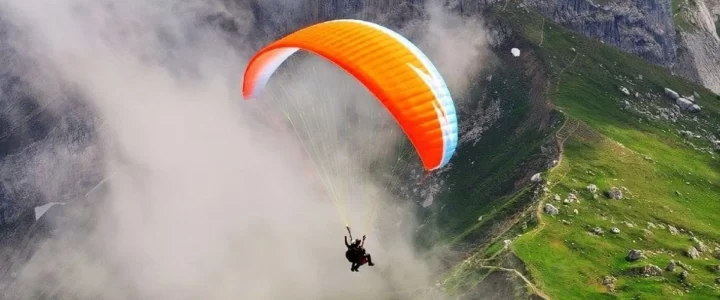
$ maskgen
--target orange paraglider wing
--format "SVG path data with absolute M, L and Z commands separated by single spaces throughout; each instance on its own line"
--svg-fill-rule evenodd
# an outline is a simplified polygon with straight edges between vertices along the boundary
M 394 31 L 373 23 L 357 20 L 334 20 L 313 25 L 294 32 L 274 42 L 257 52 L 247 65 L 243 83 L 243 97 L 247 99 L 256 97 L 263 88 L 275 70 L 291 55 L 301 49 L 314 53 L 331 61 L 352 75 L 374 94 L 393 116 L 416 149 L 426 170 L 434 170 L 445 166 L 454 152 L 457 145 L 457 118 L 454 103 L 444 80 L 430 60 L 412 43 Z

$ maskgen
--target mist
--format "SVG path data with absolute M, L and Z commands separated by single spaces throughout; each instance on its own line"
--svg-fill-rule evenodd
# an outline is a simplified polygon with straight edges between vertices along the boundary
M 2 293 L 12 299 L 35 299 L 46 295 L 79 299 L 390 299 L 443 299 L 435 286 L 436 264 L 419 256 L 410 238 L 418 223 L 412 214 L 414 204 L 391 195 L 383 183 L 366 173 L 373 161 L 395 157 L 394 146 L 404 138 L 382 107 L 359 83 L 329 62 L 302 54 L 291 59 L 271 80 L 264 96 L 248 102 L 240 98 L 240 82 L 245 63 L 253 53 L 250 41 L 236 42 L 201 21 L 205 15 L 227 10 L 222 4 L 209 1 L 18 0 L 0 4 L 4 17 L 19 29 L 8 41 L 34 63 L 25 75 L 33 78 L 32 89 L 55 115 L 67 114 L 75 104 L 59 94 L 71 89 L 88 109 L 76 118 L 94 131 L 92 143 L 78 150 L 76 139 L 46 139 L 39 150 L 11 165 L 47 198 L 77 198 L 82 168 L 93 168 L 100 178 L 108 178 L 100 191 L 86 195 L 88 204 L 71 211 L 73 219 L 60 234 L 44 242 L 17 275 L 16 283 Z M 438 5 L 429 5 L 429 21 L 418 27 L 407 27 L 446 78 L 454 95 L 463 93 L 471 76 L 481 68 L 485 49 L 484 30 L 442 10 Z M 310 175 L 301 144 L 292 132 L 276 130 L 266 116 L 279 117 L 289 103 L 303 106 L 287 113 L 303 112 L 306 124 L 317 124 L 308 139 L 319 144 L 325 136 L 344 137 L 335 147 L 325 148 L 321 159 L 337 168 L 326 181 L 337 186 L 355 183 L 372 196 L 373 223 L 365 224 L 368 207 L 353 197 L 338 198 L 346 203 L 334 202 L 315 176 Z M 366 246 L 377 266 L 362 266 L 359 273 L 350 272 L 341 241 L 347 221 L 357 230 L 355 236 L 368 232 Z M 248 37 L 253 22 L 241 22 L 236 39 Z M 310 107 L 331 107 L 328 113 L 311 113 Z M 348 215 L 337 214 L 340 206 Z M 347 189 L 347 196 L 359 192 Z

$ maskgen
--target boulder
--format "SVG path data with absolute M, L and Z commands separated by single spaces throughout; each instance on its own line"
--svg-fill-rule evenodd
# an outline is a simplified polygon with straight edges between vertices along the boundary
M 623 198 L 623 195 L 622 190 L 619 189 L 615 187 L 612 187 L 607 193 L 608 198 L 612 199 L 619 200 Z
M 693 104 L 692 102 L 685 98 L 677 98 L 676 100 L 676 104 L 682 109 L 686 110 L 690 108 Z
M 696 104 L 694 104 L 687 108 L 688 113 L 689 112 L 692 113 L 697 113 L 701 111 L 701 107 Z
M 542 181 L 541 174 L 539 173 L 534 174 L 531 178 L 531 181 L 535 183 L 540 182 Z
M 640 267 L 633 268 L 633 272 L 639 275 L 648 276 L 646 277 L 653 276 L 661 276 L 662 274 L 662 269 L 655 265 L 649 264 L 644 266 Z
M 672 272 L 675 270 L 676 266 L 676 264 L 674 260 L 671 260 L 667 267 L 666 268 L 667 271 Z
M 694 259 L 698 258 L 700 255 L 699 251 L 693 246 L 690 246 L 686 252 L 686 255 L 691 258 Z
M 555 215 L 559 214 L 559 209 L 555 207 L 551 204 L 547 203 L 544 208 L 545 213 L 549 214 L 550 215 Z
M 609 276 L 604 276 L 602 280 L 602 284 L 610 291 L 614 291 L 615 289 L 615 284 L 617 280 L 615 277 L 611 276 L 607 275 Z
M 644 258 L 645 257 L 641 250 L 637 250 L 634 249 L 630 250 L 626 258 L 626 260 L 631 261 L 636 261 Z
M 689 277 L 689 273 L 688 271 L 684 271 L 680 274 L 680 278 L 683 280 L 685 280 Z
M 626 88 L 624 87 L 620 87 L 620 90 L 624 95 L 629 96 L 631 95 L 630 91 Z
M 674 100 L 678 99 L 680 97 L 678 93 L 668 88 L 665 88 L 665 94 Z
M 590 184 L 587 186 L 587 190 L 592 193 L 596 193 L 598 189 L 596 185 L 594 184 Z

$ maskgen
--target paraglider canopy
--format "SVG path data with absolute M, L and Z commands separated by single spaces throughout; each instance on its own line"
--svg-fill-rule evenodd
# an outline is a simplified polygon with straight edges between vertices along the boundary
M 444 80 L 427 56 L 409 41 L 392 30 L 370 22 L 346 19 L 323 22 L 307 27 L 292 33 L 274 42 L 257 52 L 247 65 L 243 82 L 243 98 L 248 99 L 255 98 L 262 90 L 275 70 L 291 55 L 301 49 L 316 54 L 329 60 L 352 75 L 372 92 L 397 121 L 417 151 L 426 170 L 430 171 L 445 167 L 454 153 L 458 139 L 458 128 L 454 102 Z
M 290 56 L 299 51 L 311 53 L 328 61 L 349 75 L 372 95 L 381 109 L 398 125 L 409 141 L 427 172 L 443 168 L 448 164 L 458 144 L 458 122 L 454 101 L 445 81 L 437 69 L 426 55 L 408 40 L 392 30 L 371 22 L 349 19 L 342 19 L 323 22 L 300 29 L 272 42 L 255 53 L 246 66 L 242 84 L 242 95 L 245 100 L 259 98 L 274 73 Z M 310 168 L 316 175 L 337 208 L 346 227 L 350 225 L 348 208 L 352 199 L 360 199 L 372 203 L 367 211 L 364 232 L 368 232 L 372 218 L 376 211 L 377 193 L 369 195 L 372 190 L 368 186 L 370 173 L 350 171 L 358 167 L 354 161 L 361 160 L 363 150 L 348 147 L 354 139 L 348 137 L 349 128 L 342 129 L 343 134 L 335 134 L 332 128 L 348 122 L 334 122 L 332 114 L 348 111 L 344 108 L 336 109 L 345 100 L 317 95 L 321 106 L 303 111 L 298 103 L 283 105 L 283 115 L 300 141 L 300 146 L 310 159 Z M 363 146 L 367 148 L 380 147 L 380 143 L 370 138 Z M 401 156 L 393 160 L 392 170 L 402 163 Z M 290 96 L 287 88 L 281 87 L 289 99 L 302 98 Z M 318 118 L 311 117 L 317 110 Z M 365 134 L 375 134 L 371 129 Z M 371 119 L 380 117 L 372 114 Z

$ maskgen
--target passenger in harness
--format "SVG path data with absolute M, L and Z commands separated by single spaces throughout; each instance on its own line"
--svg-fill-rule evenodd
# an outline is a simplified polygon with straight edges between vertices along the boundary
M 359 272 L 358 269 L 360 266 L 366 263 L 370 266 L 374 266 L 374 263 L 372 262 L 370 254 L 368 254 L 364 248 L 364 241 L 366 237 L 364 235 L 362 240 L 356 239 L 350 244 L 348 244 L 348 236 L 345 236 L 345 244 L 347 248 L 345 255 L 347 260 L 352 263 L 351 268 L 351 272 Z M 351 235 L 349 227 L 346 227 L 350 236 L 350 240 L 352 240 L 352 235 Z

